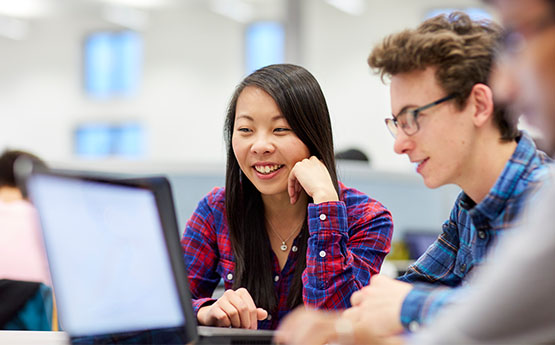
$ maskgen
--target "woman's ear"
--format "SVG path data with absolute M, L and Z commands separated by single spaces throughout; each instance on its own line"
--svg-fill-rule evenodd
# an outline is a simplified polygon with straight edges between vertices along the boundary
M 494 110 L 493 94 L 491 88 L 484 84 L 479 83 L 474 85 L 471 92 L 470 97 L 473 101 L 474 107 L 473 121 L 475 126 L 481 127 L 493 118 Z

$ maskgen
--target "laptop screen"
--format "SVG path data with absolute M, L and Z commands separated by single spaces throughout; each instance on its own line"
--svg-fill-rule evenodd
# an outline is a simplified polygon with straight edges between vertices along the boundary
M 154 194 L 150 190 L 122 185 L 42 174 L 33 174 L 27 182 L 28 192 L 39 213 L 59 311 L 62 328 L 72 336 L 83 336 L 182 326 L 185 322 Z

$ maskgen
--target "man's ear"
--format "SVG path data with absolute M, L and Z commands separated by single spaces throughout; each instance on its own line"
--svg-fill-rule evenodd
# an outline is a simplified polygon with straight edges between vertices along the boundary
M 479 83 L 474 85 L 471 91 L 470 97 L 473 102 L 474 106 L 473 122 L 477 127 L 481 127 L 493 118 L 494 106 L 492 89 L 490 87 L 481 83 Z

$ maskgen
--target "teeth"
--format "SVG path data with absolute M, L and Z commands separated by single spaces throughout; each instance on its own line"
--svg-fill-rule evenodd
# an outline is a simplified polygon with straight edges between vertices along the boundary
M 282 167 L 280 166 L 282 165 L 276 165 L 270 166 L 266 165 L 268 166 L 255 166 L 256 171 L 263 174 L 268 174 L 277 170 Z

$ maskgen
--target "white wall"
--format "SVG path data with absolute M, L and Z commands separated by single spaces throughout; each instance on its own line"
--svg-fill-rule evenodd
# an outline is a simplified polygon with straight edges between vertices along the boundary
M 85 34 L 94 30 L 113 28 L 93 14 L 81 13 L 55 17 L 33 22 L 28 39 L 21 42 L 0 38 L 0 149 L 6 146 L 28 149 L 51 161 L 69 161 L 73 159 L 71 143 L 75 123 L 88 119 L 112 120 L 139 119 L 148 126 L 148 162 L 221 162 L 225 159 L 222 129 L 225 109 L 234 87 L 243 76 L 243 25 L 208 11 L 204 6 L 196 5 L 177 10 L 152 12 L 148 29 L 144 33 L 145 59 L 142 87 L 137 97 L 129 100 L 98 102 L 87 99 L 83 91 L 82 68 L 82 45 Z M 407 0 L 369 1 L 366 13 L 358 17 L 347 15 L 320 0 L 304 0 L 300 37 L 302 42 L 301 63 L 315 74 L 325 93 L 332 116 L 336 148 L 359 147 L 370 154 L 374 167 L 380 170 L 410 171 L 406 157 L 398 157 L 392 153 L 392 140 L 382 121 L 390 113 L 388 88 L 367 68 L 366 59 L 372 46 L 387 34 L 408 27 L 415 27 L 422 18 L 426 9 L 437 5 L 467 7 L 481 3 L 476 0 L 445 1 L 433 0 L 413 1 Z
M 85 35 L 93 30 L 114 28 L 100 20 L 85 16 L 35 22 L 28 40 L 19 42 L 0 38 L 0 105 L 2 122 L 0 128 L 0 147 L 7 146 L 29 149 L 50 160 L 61 161 L 72 159 L 71 134 L 76 123 L 88 120 L 114 120 L 139 119 L 146 124 L 149 137 L 148 159 L 165 161 L 218 161 L 223 159 L 222 125 L 226 105 L 236 83 L 243 77 L 242 46 L 242 25 L 200 8 L 192 8 L 184 12 L 159 12 L 152 15 L 149 28 L 144 34 L 144 76 L 139 94 L 133 99 L 98 102 L 88 99 L 84 93 L 82 73 L 82 46 Z

